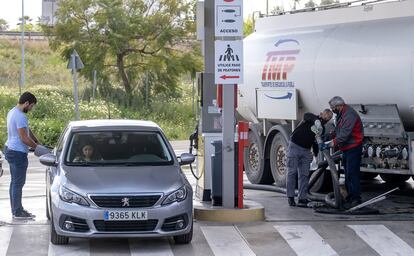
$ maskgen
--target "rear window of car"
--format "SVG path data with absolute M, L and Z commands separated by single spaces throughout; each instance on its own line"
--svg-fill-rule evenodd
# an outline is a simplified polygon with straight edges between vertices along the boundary
M 165 141 L 161 134 L 157 132 L 116 131 L 97 131 L 95 132 L 77 132 L 73 133 L 69 140 L 67 152 L 65 158 L 65 165 L 91 166 L 96 165 L 124 165 L 128 166 L 141 165 L 168 165 L 173 164 L 173 159 Z

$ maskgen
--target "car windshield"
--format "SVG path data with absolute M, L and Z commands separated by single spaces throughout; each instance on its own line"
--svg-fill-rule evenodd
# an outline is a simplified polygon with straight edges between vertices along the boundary
M 168 165 L 173 163 L 173 159 L 163 138 L 158 132 L 115 131 L 98 131 L 94 132 L 77 132 L 72 134 L 64 162 L 68 165 L 86 166 L 121 165 L 131 166 L 136 165 Z

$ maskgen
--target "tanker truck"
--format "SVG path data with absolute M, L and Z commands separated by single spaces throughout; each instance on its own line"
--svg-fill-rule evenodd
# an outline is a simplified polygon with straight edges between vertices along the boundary
M 380 174 L 381 178 L 388 182 L 400 182 L 408 180 L 414 173 L 414 1 L 409 0 L 353 6 L 342 4 L 335 8 L 308 10 L 261 18 L 255 23 L 255 32 L 244 39 L 244 84 L 239 86 L 237 111 L 241 119 L 249 122 L 249 144 L 244 153 L 244 165 L 246 174 L 250 182 L 256 184 L 274 184 L 284 187 L 286 183 L 286 151 L 291 132 L 306 112 L 318 113 L 329 106 L 328 101 L 334 96 L 340 96 L 358 112 L 362 120 L 365 133 L 361 166 L 361 174 L 363 178 L 373 178 Z M 328 177 L 322 178 L 320 189 L 324 187 Z

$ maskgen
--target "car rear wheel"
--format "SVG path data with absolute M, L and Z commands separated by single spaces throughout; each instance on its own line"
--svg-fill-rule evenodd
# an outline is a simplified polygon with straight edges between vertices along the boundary
M 51 237 L 50 240 L 52 244 L 57 245 L 65 245 L 69 243 L 69 237 L 63 236 L 57 234 L 55 229 L 54 224 L 53 217 L 51 221 L 50 233 Z
M 175 236 L 173 237 L 176 244 L 187 244 L 191 242 L 192 241 L 193 233 L 193 223 L 191 223 L 191 228 L 189 233 L 181 235 Z
M 49 208 L 49 204 L 47 196 L 45 202 L 46 200 L 46 216 L 49 221 L 51 219 L 50 216 L 49 210 L 50 212 Z

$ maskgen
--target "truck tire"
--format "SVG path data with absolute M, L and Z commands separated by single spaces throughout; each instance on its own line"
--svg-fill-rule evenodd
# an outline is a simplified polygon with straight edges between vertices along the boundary
M 380 174 L 380 176 L 385 182 L 392 183 L 402 183 L 407 181 L 410 177 L 410 175 L 406 175 L 390 174 Z
M 286 163 L 287 161 L 287 156 L 288 142 L 281 133 L 277 133 L 274 137 L 271 145 L 270 154 L 270 167 L 273 178 L 276 186 L 282 187 L 286 187 L 287 167 Z
M 253 184 L 272 184 L 273 180 L 272 175 L 268 167 L 268 162 L 262 156 L 264 156 L 263 148 L 258 145 L 263 144 L 260 139 L 256 135 L 254 132 L 250 131 L 248 135 L 249 142 L 249 146 L 244 150 L 244 166 L 246 175 L 249 181 Z
M 365 180 L 367 181 L 375 179 L 378 175 L 378 173 L 362 172 L 361 173 L 360 178 L 362 179 L 360 180 Z

